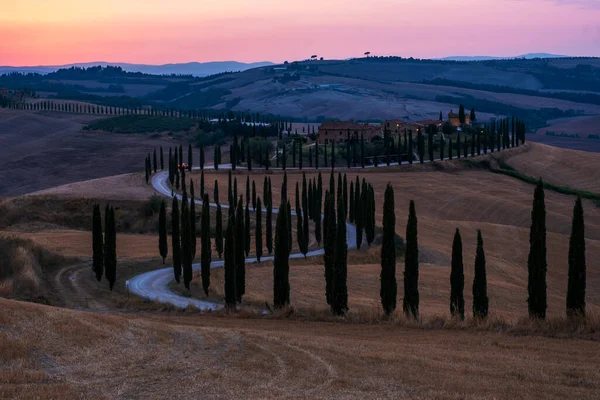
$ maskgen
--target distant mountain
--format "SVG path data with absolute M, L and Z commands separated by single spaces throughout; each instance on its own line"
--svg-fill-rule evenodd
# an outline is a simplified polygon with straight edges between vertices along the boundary
M 233 61 L 223 61 L 221 62 L 211 62 L 201 63 L 197 62 L 156 65 L 139 64 L 100 62 L 79 63 L 55 66 L 42 66 L 22 67 L 0 66 L 0 75 L 13 72 L 46 74 L 63 68 L 78 67 L 107 66 L 107 65 L 118 66 L 128 72 L 139 72 L 158 75 L 167 74 L 178 74 L 200 76 L 205 76 L 225 72 L 232 72 L 243 71 L 254 68 L 273 64 L 269 62 L 244 63 Z
M 560 58 L 571 57 L 564 55 L 559 55 L 547 53 L 529 53 L 525 54 L 512 57 L 483 56 L 453 56 L 442 58 L 440 60 L 459 61 L 478 61 L 495 60 L 518 59 L 523 59 L 546 58 Z

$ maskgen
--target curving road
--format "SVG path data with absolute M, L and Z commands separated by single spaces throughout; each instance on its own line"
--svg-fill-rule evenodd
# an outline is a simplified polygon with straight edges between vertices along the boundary
M 216 310 L 224 307 L 224 304 L 185 297 L 180 295 L 172 291 L 169 287 L 169 283 L 174 280 L 173 267 L 168 267 L 162 269 L 151 271 L 134 277 L 127 281 L 126 284 L 130 292 L 144 298 L 166 304 L 171 304 L 177 307 L 184 308 L 191 306 L 203 310 Z M 172 192 L 168 184 L 168 171 L 163 171 L 154 175 L 152 179 L 152 184 L 155 190 L 161 194 L 170 198 Z M 356 248 L 356 229 L 352 224 L 346 223 L 348 249 Z M 321 248 L 307 253 L 306 257 L 311 257 L 324 254 L 324 250 Z M 211 269 L 223 267 L 224 262 L 221 260 L 211 262 Z M 258 262 L 256 258 L 246 258 L 246 268 L 251 268 L 250 264 Z M 290 254 L 290 258 L 304 258 L 304 254 L 299 253 Z M 220 164 L 218 169 L 231 169 L 231 164 Z M 273 260 L 273 256 L 261 257 L 261 261 Z M 200 270 L 200 264 L 193 264 L 193 271 Z M 182 196 L 178 194 L 173 194 L 181 201 Z M 228 204 L 222 204 L 221 208 L 229 208 Z M 203 201 L 195 200 L 195 203 L 201 205 Z M 210 207 L 216 207 L 216 203 L 210 203 Z M 213 169 L 212 166 L 205 166 L 205 169 Z M 273 213 L 278 213 L 278 209 L 273 208 Z M 297 214 L 292 210 L 292 216 Z M 265 214 L 267 209 L 262 209 Z
M 169 289 L 169 283 L 174 280 L 172 267 L 169 267 L 149 272 L 134 277 L 126 282 L 130 292 L 147 299 L 184 308 L 192 306 L 202 310 L 214 310 L 222 308 L 224 304 L 185 297 L 178 294 Z M 172 192 L 168 184 L 168 171 L 163 171 L 153 175 L 152 184 L 156 191 L 165 196 L 172 198 Z M 356 248 L 356 227 L 347 222 L 347 243 L 349 249 Z M 306 253 L 306 258 L 324 254 L 323 248 Z M 211 268 L 223 268 L 224 261 L 220 260 L 211 262 Z M 231 164 L 220 164 L 218 169 L 231 170 Z M 290 258 L 303 258 L 304 254 L 298 253 L 290 254 Z M 256 263 L 256 258 L 246 258 L 247 269 L 249 264 Z M 273 256 L 261 257 L 261 261 L 273 260 Z M 200 264 L 193 264 L 193 271 L 200 270 Z M 214 169 L 214 165 L 206 165 L 204 169 Z M 202 200 L 195 200 L 196 204 L 202 205 Z M 400 165 L 395 161 L 389 165 L 394 166 Z M 222 204 L 222 208 L 229 208 L 228 204 Z M 181 201 L 182 195 L 174 194 Z M 318 170 L 306 168 L 306 170 L 314 172 Z M 216 203 L 210 203 L 210 207 L 216 207 Z M 273 208 L 273 213 L 278 213 L 278 209 Z M 360 170 L 361 166 L 350 168 Z M 374 168 L 373 164 L 364 168 Z M 269 168 L 273 170 L 281 170 L 281 168 Z M 296 170 L 300 168 L 288 168 L 286 169 Z M 291 215 L 297 215 L 293 209 Z M 502 151 L 498 147 L 495 152 Z M 326 172 L 327 168 L 320 170 Z M 473 153 L 466 156 L 472 157 Z M 195 170 L 201 169 L 195 166 Z M 381 166 L 386 166 L 385 162 Z

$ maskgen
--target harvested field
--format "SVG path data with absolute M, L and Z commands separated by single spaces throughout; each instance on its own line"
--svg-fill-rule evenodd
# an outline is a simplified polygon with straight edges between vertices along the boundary
M 0 322 L 4 329 L 0 334 L 0 398 L 44 397 L 63 398 L 189 398 L 201 393 L 207 397 L 265 398 L 434 398 L 571 398 L 594 399 L 600 396 L 599 343 L 576 339 L 564 340 L 535 337 L 519 337 L 495 333 L 406 329 L 387 325 L 357 325 L 277 320 L 251 320 L 204 316 L 150 316 L 93 314 L 0 299 Z
M 16 196 L 74 182 L 129 172 L 143 171 L 143 158 L 161 145 L 167 152 L 169 146 L 179 145 L 178 141 L 131 135 L 125 135 L 102 133 L 80 133 L 81 129 L 87 122 L 103 117 L 44 112 L 16 112 L 12 110 L 0 109 L 0 170 L 11 172 L 4 175 L 0 185 L 0 196 Z M 212 154 L 207 150 L 208 157 Z M 5 118 L 7 112 L 9 117 Z
M 588 116 L 564 119 L 560 119 L 552 121 L 547 121 L 550 125 L 547 127 L 542 128 L 537 131 L 537 135 L 544 135 L 548 132 L 552 132 L 558 135 L 563 133 L 572 135 L 577 134 L 581 137 L 584 138 L 591 134 L 600 135 L 600 115 L 595 115 L 593 116 Z
M 419 238 L 421 266 L 421 308 L 430 313 L 448 313 L 450 261 L 452 240 L 455 228 L 461 228 L 464 249 L 467 311 L 471 305 L 470 285 L 472 281 L 477 228 L 482 230 L 485 245 L 491 313 L 523 317 L 527 313 L 526 302 L 528 240 L 531 208 L 534 187 L 512 178 L 483 171 L 453 168 L 433 173 L 433 167 L 414 165 L 410 168 L 383 168 L 350 172 L 353 178 L 359 173 L 375 186 L 377 210 L 377 224 L 381 225 L 382 202 L 385 185 L 390 181 L 394 187 L 396 200 L 397 233 L 403 236 L 407 220 L 409 200 L 415 199 L 419 224 Z M 566 287 L 568 242 L 574 197 L 546 191 L 546 203 L 548 215 L 548 290 L 549 314 L 557 316 L 564 313 Z M 301 299 L 302 306 L 326 307 L 323 298 L 322 264 L 315 262 L 313 268 L 306 266 L 306 275 L 296 275 L 292 272 L 292 298 Z M 587 256 L 590 263 L 600 257 L 600 210 L 592 201 L 584 201 L 586 217 Z M 271 268 L 249 268 L 247 291 L 252 300 L 259 302 L 270 301 L 272 296 Z M 377 257 L 356 270 L 370 277 L 367 303 L 357 298 L 350 298 L 350 308 L 369 307 L 378 301 L 378 283 L 379 270 Z M 588 267 L 588 304 L 591 309 L 600 309 L 600 274 L 596 268 Z M 212 194 L 212 183 L 217 178 L 222 193 L 227 188 L 227 172 L 205 172 L 206 190 Z M 302 180 L 302 172 L 288 170 L 288 196 L 293 205 L 295 183 Z M 274 204 L 278 204 L 282 177 L 280 173 L 270 173 L 273 187 Z M 264 172 L 252 172 L 250 177 L 257 182 L 257 192 L 262 194 Z M 238 177 L 239 192 L 244 191 L 246 171 L 240 170 L 233 175 Z M 329 170 L 323 172 L 324 187 L 329 188 Z M 401 283 L 403 266 L 399 261 L 397 269 L 397 277 Z M 402 298 L 402 288 L 400 283 L 398 297 Z M 311 171 L 306 178 L 317 176 Z
M 530 150 L 524 153 L 508 158 L 507 163 L 521 173 L 534 177 L 540 177 L 550 183 L 575 189 L 588 191 L 600 194 L 600 161 L 600 154 L 559 148 L 537 143 L 528 143 Z

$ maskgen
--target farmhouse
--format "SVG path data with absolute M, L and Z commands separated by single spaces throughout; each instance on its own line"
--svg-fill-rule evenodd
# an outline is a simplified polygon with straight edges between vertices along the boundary
M 453 113 L 452 109 L 451 111 L 448 115 L 448 120 L 452 125 L 453 127 L 457 127 L 461 126 L 459 115 L 458 113 Z M 469 113 L 465 113 L 465 125 L 469 125 L 471 124 L 470 117 Z
M 327 144 L 333 141 L 336 143 L 343 143 L 352 138 L 353 136 L 362 137 L 366 140 L 371 141 L 378 137 L 381 137 L 381 130 L 380 126 L 366 124 L 362 124 L 354 122 L 328 121 L 321 124 L 318 131 L 317 138 L 318 143 L 323 144 Z

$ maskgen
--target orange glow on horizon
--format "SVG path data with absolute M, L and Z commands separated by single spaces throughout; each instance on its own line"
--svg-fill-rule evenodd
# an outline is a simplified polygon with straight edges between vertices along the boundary
M 354 4 L 339 0 L 284 3 L 274 0 L 205 0 L 201 2 L 189 0 L 107 0 L 100 2 L 84 2 L 80 0 L 0 0 L 0 38 L 0 65 L 56 65 L 77 62 L 105 61 L 155 64 L 210 60 L 275 61 L 302 59 L 316 53 L 329 59 L 359 56 L 368 50 L 374 55 L 397 55 L 427 58 L 454 55 L 490 55 L 507 56 L 530 52 L 543 52 L 600 56 L 600 8 L 592 6 L 585 8 L 579 3 L 559 3 L 549 0 L 530 0 L 526 2 L 507 0 L 376 0 Z

